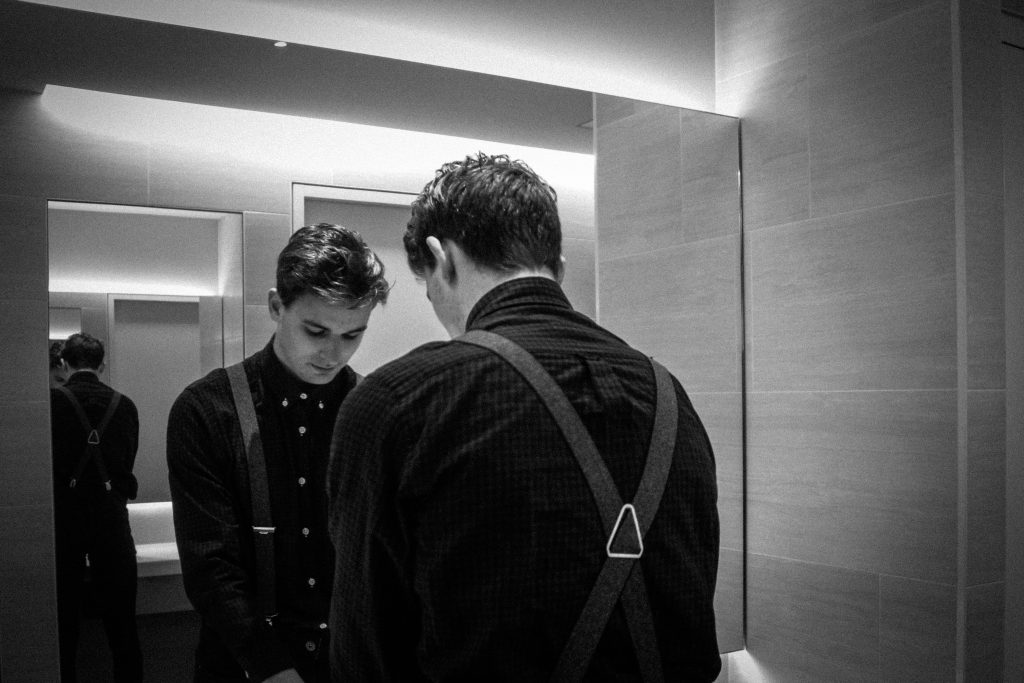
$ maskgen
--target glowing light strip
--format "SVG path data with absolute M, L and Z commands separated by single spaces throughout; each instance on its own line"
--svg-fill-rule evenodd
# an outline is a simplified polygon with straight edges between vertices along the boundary
M 419 191 L 442 163 L 481 151 L 492 154 L 501 153 L 526 161 L 556 189 L 560 196 L 592 195 L 594 158 L 592 154 L 580 154 L 480 140 L 347 123 L 106 93 L 48 85 L 42 97 L 43 107 L 64 126 L 125 141 L 199 152 L 204 159 L 214 155 L 273 168 L 308 168 L 339 177 L 365 177 L 375 188 Z
M 176 296 L 218 296 L 217 291 L 212 288 L 192 286 L 178 282 L 147 281 L 143 280 L 134 281 L 110 279 L 109 280 L 59 279 L 50 279 L 48 290 L 53 292 L 98 293 L 105 294 L 109 293 L 139 295 Z

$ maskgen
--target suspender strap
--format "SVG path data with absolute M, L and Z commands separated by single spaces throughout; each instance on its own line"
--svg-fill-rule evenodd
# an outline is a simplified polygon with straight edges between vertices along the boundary
M 636 561 L 643 553 L 643 537 L 657 512 L 670 469 L 677 426 L 677 404 L 671 376 L 661 365 L 651 360 L 657 387 L 657 406 L 649 451 L 634 503 L 624 505 L 608 470 L 585 426 L 560 387 L 530 354 L 510 340 L 489 332 L 474 330 L 462 335 L 459 340 L 489 349 L 502 357 L 518 371 L 535 390 L 559 426 L 591 489 L 608 539 L 606 549 L 607 558 L 552 676 L 552 681 L 579 681 L 583 678 L 615 605 L 621 600 L 644 681 L 649 683 L 662 681 L 664 677 L 641 566 Z M 631 527 L 636 547 L 632 552 L 613 552 L 615 541 Z
M 274 539 L 275 528 L 272 521 L 268 479 L 265 458 L 252 396 L 243 364 L 237 363 L 226 368 L 245 445 L 245 453 L 248 467 L 257 578 L 257 599 L 268 622 L 277 614 Z
M 102 437 L 120 402 L 121 394 L 114 391 L 98 427 L 94 428 L 88 418 L 81 404 L 70 390 L 65 386 L 57 387 L 66 397 L 72 406 L 83 428 L 87 434 L 86 444 L 73 475 L 69 483 L 69 488 L 75 488 L 79 479 L 90 461 L 95 462 L 102 482 L 108 492 L 112 490 L 112 485 L 103 460 L 100 448 Z

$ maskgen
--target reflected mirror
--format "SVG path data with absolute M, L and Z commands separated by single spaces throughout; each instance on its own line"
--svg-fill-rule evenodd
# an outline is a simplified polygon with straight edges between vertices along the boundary
M 133 400 L 139 412 L 139 446 L 134 470 L 140 486 L 135 505 L 169 501 L 164 442 L 167 418 L 172 403 L 184 387 L 213 369 L 241 359 L 242 222 L 240 214 L 54 201 L 48 203 L 48 227 L 50 342 L 66 340 L 71 333 L 84 332 L 100 340 L 106 348 L 105 364 L 99 378 Z

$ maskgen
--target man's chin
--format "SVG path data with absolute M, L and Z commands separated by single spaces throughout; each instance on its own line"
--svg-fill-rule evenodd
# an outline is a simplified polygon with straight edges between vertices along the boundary
M 337 377 L 343 366 L 327 369 L 323 369 L 312 366 L 308 368 L 304 378 L 308 383 L 315 384 L 327 384 Z

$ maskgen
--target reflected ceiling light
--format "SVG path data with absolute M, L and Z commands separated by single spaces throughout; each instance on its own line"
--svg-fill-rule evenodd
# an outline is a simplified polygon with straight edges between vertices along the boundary
M 214 288 L 194 286 L 175 281 L 166 282 L 162 281 L 129 280 L 80 278 L 50 278 L 48 290 L 52 292 L 68 292 L 83 293 L 147 295 L 164 296 L 217 296 L 218 292 Z
M 216 158 L 222 165 L 228 158 L 278 170 L 300 182 L 309 177 L 332 177 L 337 185 L 355 179 L 364 187 L 418 192 L 443 163 L 482 151 L 524 160 L 553 186 L 560 196 L 593 196 L 594 155 L 574 153 L 481 140 L 293 116 L 122 95 L 48 85 L 41 98 L 43 108 L 63 125 L 93 135 L 146 145 L 157 151 L 165 146 L 188 150 L 202 164 Z

